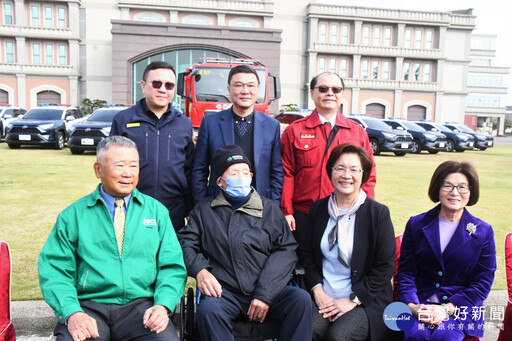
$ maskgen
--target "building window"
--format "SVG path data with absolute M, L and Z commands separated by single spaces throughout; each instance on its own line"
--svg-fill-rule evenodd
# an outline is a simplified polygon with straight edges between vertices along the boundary
M 347 59 L 342 58 L 340 61 L 340 67 L 339 74 L 342 78 L 346 78 L 348 75 L 348 64 Z
M 238 18 L 237 18 L 230 20 L 229 25 L 230 26 L 235 27 L 252 28 L 256 28 L 260 27 L 259 23 L 255 20 L 250 18 L 242 17 Z
M 318 73 L 322 73 L 326 71 L 326 58 L 324 57 L 320 57 L 318 60 Z
M 372 66 L 372 79 L 378 79 L 379 77 L 379 61 L 373 61 Z
M 403 71 L 403 79 L 406 81 L 410 80 L 410 64 L 409 62 L 405 62 L 404 64 Z
M 332 57 L 329 60 L 329 71 L 335 73 L 337 73 L 338 72 L 337 67 L 337 59 Z
M 15 62 L 14 53 L 14 42 L 10 41 L 6 41 L 5 44 L 6 58 L 6 62 L 9 63 L 13 63 Z
M 388 61 L 384 61 L 382 67 L 382 79 L 385 80 L 389 80 L 390 78 L 390 62 Z
M 32 19 L 31 25 L 34 26 L 40 26 L 40 7 L 38 6 L 33 6 L 35 5 L 31 6 L 31 21 Z
M 45 20 L 45 27 L 52 27 L 53 25 L 53 10 L 51 6 L 44 6 Z
M 67 59 L 66 46 L 61 44 L 61 45 L 58 46 L 59 61 L 59 65 L 67 65 Z
M 349 25 L 347 24 L 342 24 L 341 29 L 341 43 L 344 44 L 349 44 Z
M 390 27 L 385 27 L 384 30 L 384 46 L 391 46 L 392 44 L 392 28 Z
M 362 44 L 365 45 L 369 45 L 370 39 L 370 27 L 368 26 L 363 26 L 363 31 Z
M 373 39 L 373 45 L 376 46 L 380 46 L 381 42 L 381 28 L 380 26 L 376 26 L 375 28 L 374 26 Z
M 320 23 L 319 26 L 319 38 L 318 38 L 320 43 L 326 43 L 327 41 L 327 24 L 325 23 Z
M 4 2 L 4 24 L 8 25 L 12 25 L 13 23 L 13 6 L 12 2 Z
M 40 64 L 41 62 L 41 57 L 40 44 L 38 43 L 33 43 L 32 46 L 32 63 L 35 64 Z
M 472 107 L 499 107 L 501 106 L 501 102 L 499 97 L 486 96 L 482 96 L 468 95 L 466 102 L 466 105 Z
M 420 81 L 420 76 L 421 76 L 420 72 L 421 68 L 421 64 L 419 63 L 415 63 L 414 66 L 414 80 L 416 81 Z
M 361 78 L 364 79 L 368 79 L 369 67 L 369 61 L 367 60 L 363 60 L 361 66 Z
M 45 47 L 46 52 L 45 59 L 47 65 L 51 65 L 54 64 L 54 48 L 53 44 L 46 44 Z
M 332 23 L 330 26 L 330 43 L 333 44 L 337 44 L 338 42 L 338 24 L 336 23 Z
M 140 12 L 135 15 L 134 18 L 135 21 L 154 22 L 164 22 L 166 21 L 166 17 L 158 13 L 154 12 Z
M 491 44 L 491 39 L 485 38 L 480 38 L 472 37 L 471 39 L 470 48 L 473 50 L 491 50 L 492 42 Z
M 429 29 L 427 29 L 425 35 L 425 48 L 428 49 L 432 49 L 433 47 L 433 30 Z
M 58 27 L 61 28 L 66 28 L 66 13 L 65 8 L 61 7 L 59 7 L 57 8 L 58 22 Z
M 200 25 L 213 25 L 213 20 L 210 18 L 206 16 L 198 15 L 189 15 L 185 17 L 184 16 L 183 22 L 187 24 Z
M 423 65 L 423 82 L 431 82 L 431 64 L 429 63 L 427 63 Z
M 495 76 L 475 75 L 469 75 L 468 78 L 468 86 L 480 87 L 484 87 L 497 88 L 502 87 L 502 77 L 500 76 Z
M 415 34 L 415 39 L 414 48 L 422 48 L 422 30 L 420 29 L 416 29 Z
M 404 46 L 407 48 L 411 48 L 412 46 L 412 30 L 413 29 L 409 28 L 405 30 L 405 37 Z

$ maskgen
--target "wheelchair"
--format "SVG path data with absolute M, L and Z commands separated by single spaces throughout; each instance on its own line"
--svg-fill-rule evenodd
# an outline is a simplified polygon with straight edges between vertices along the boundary
M 280 332 L 280 322 L 268 318 L 262 323 L 249 321 L 247 317 L 242 317 L 234 321 L 233 326 L 233 333 L 235 341 L 250 341 L 277 340 Z M 181 321 L 180 328 L 180 341 L 200 341 L 195 317 L 196 308 L 199 303 L 201 294 L 198 289 L 198 298 L 194 298 L 194 292 L 193 288 L 188 288 L 186 295 L 180 300 L 180 312 L 179 317 Z M 304 288 L 303 277 L 305 273 L 301 267 L 297 267 L 293 272 L 289 285 Z

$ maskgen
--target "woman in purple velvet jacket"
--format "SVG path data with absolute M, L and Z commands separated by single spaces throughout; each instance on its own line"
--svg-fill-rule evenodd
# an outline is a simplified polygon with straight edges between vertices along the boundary
M 464 207 L 476 204 L 479 197 L 479 182 L 477 173 L 472 165 L 464 162 L 446 161 L 437 168 L 432 177 L 428 193 L 431 201 L 441 203 L 428 212 L 412 217 L 408 221 L 403 238 L 397 275 L 399 300 L 409 305 L 415 318 L 413 327 L 405 333 L 405 340 L 463 340 L 466 335 L 478 337 L 483 336 L 484 328 L 483 302 L 489 294 L 494 278 L 496 267 L 496 254 L 493 229 L 490 225 L 471 215 Z

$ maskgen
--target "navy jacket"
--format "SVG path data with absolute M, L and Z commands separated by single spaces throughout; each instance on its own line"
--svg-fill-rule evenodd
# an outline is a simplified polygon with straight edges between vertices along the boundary
M 213 197 L 219 193 L 219 188 L 216 182 L 218 175 L 215 166 L 211 162 L 215 151 L 222 146 L 234 144 L 234 122 L 232 108 L 204 116 L 201 123 L 196 148 L 192 174 L 192 191 L 195 203 L 208 196 Z M 280 147 L 280 123 L 273 118 L 255 110 L 254 117 L 254 139 L 253 143 L 254 153 L 254 163 L 253 167 L 256 179 L 256 189 L 261 196 L 271 199 L 280 205 L 283 180 L 283 171 Z
M 478 324 L 484 323 L 483 314 L 473 316 L 472 311 L 474 307 L 482 306 L 491 289 L 496 268 L 496 253 L 493 230 L 490 225 L 473 216 L 465 208 L 460 222 L 455 232 L 443 253 L 440 248 L 439 223 L 440 204 L 430 211 L 410 218 L 406 226 L 401 246 L 401 250 L 397 275 L 399 298 L 403 303 L 426 303 L 427 299 L 435 294 L 441 303 L 452 303 L 459 308 L 466 307 L 466 315 L 459 315 L 459 320 L 464 326 L 464 332 L 470 336 L 483 337 L 484 328 L 478 328 Z M 474 225 L 476 231 L 471 234 L 466 230 Z
M 170 110 L 158 121 L 149 115 L 145 99 L 141 99 L 136 105 L 120 112 L 114 116 L 110 135 L 122 135 L 134 141 L 138 148 L 140 160 L 140 172 L 137 190 L 158 200 L 166 207 L 183 201 L 187 202 L 187 211 L 192 208 L 191 191 L 191 174 L 194 150 L 192 134 L 192 124 L 189 118 L 170 106 Z

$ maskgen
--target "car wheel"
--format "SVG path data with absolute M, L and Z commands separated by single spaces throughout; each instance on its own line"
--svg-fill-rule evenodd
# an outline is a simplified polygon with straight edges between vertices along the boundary
M 407 153 L 405 152 L 395 152 L 393 153 L 397 156 L 403 156 Z
M 453 152 L 454 148 L 454 142 L 451 140 L 447 140 L 446 145 L 446 151 L 449 152 Z
M 373 154 L 374 155 L 379 155 L 380 153 L 380 146 L 378 140 L 374 139 L 370 139 L 370 143 Z
M 4 138 L 4 136 L 3 131 L 4 133 L 3 125 L 4 124 L 0 123 L 0 140 Z
M 84 152 L 84 150 L 76 149 L 72 148 L 71 150 L 70 148 L 71 153 L 75 155 L 83 154 Z
M 421 145 L 419 141 L 420 140 L 414 139 L 412 143 L 412 153 L 415 154 L 419 154 L 421 151 Z
M 55 148 L 59 150 L 62 150 L 64 147 L 65 142 L 64 141 L 64 137 L 62 133 L 62 132 L 58 131 L 60 132 L 56 132 L 55 137 Z
M 484 151 L 488 148 L 486 147 L 482 147 L 484 148 L 480 148 L 479 150 Z
M 428 152 L 431 154 L 436 154 L 440 152 L 437 150 L 429 150 Z
M 466 151 L 463 149 L 455 149 L 455 151 L 460 153 Z
M 18 149 L 20 148 L 20 144 L 18 143 L 8 143 L 8 147 L 11 149 Z

